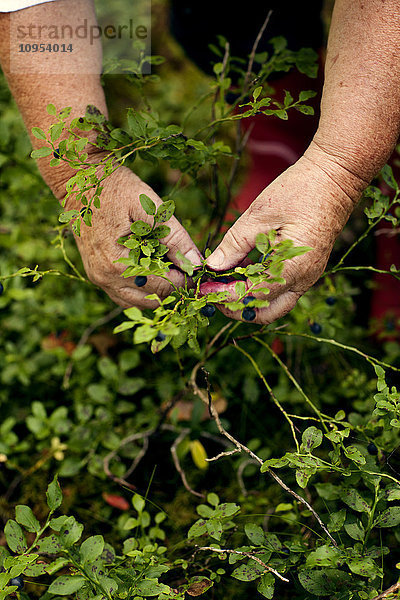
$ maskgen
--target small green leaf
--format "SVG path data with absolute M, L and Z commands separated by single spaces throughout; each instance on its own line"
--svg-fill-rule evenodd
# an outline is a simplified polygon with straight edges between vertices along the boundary
M 207 495 L 207 502 L 213 506 L 215 507 L 218 506 L 220 500 L 219 499 L 218 495 L 212 492 L 208 494 Z
M 382 168 L 381 173 L 382 177 L 386 184 L 390 187 L 395 190 L 399 190 L 399 185 L 396 180 L 393 174 L 393 170 L 389 164 L 387 164 Z
M 368 504 L 365 499 L 361 496 L 357 490 L 353 488 L 348 489 L 341 489 L 340 496 L 342 499 L 349 507 L 358 512 L 363 512 L 370 513 L 370 508 Z
M 348 446 L 344 448 L 344 452 L 347 457 L 351 460 L 357 464 L 362 465 L 366 464 L 366 460 L 365 458 L 358 449 L 353 446 Z
M 134 494 L 134 495 L 132 499 L 132 504 L 138 513 L 140 513 L 144 510 L 145 506 L 145 499 L 143 498 L 138 494 Z
M 56 114 L 56 109 L 54 105 L 54 104 L 51 103 L 46 106 L 46 110 L 49 115 L 55 116 Z
M 341 510 L 330 514 L 327 526 L 328 529 L 331 533 L 336 532 L 341 530 L 344 524 L 346 517 L 346 511 L 345 509 L 341 509 Z
M 359 575 L 365 577 L 370 577 L 374 578 L 379 573 L 379 569 L 375 562 L 370 558 L 363 557 L 365 558 L 354 559 L 350 559 L 346 562 L 350 569 L 354 574 Z
M 52 154 L 52 149 L 44 146 L 40 148 L 32 151 L 31 153 L 31 157 L 35 159 L 46 157 Z
M 275 580 L 273 575 L 269 572 L 262 574 L 259 583 L 257 587 L 257 591 L 262 595 L 269 600 L 272 600 L 274 595 L 274 588 Z
M 64 127 L 64 123 L 60 122 L 51 126 L 50 131 L 50 135 L 52 142 L 54 142 L 59 139 Z
M 133 222 L 130 228 L 132 232 L 133 233 L 141 237 L 146 236 L 151 230 L 151 226 L 147 223 L 141 220 L 140 220 Z
M 311 450 L 321 445 L 323 439 L 323 435 L 322 431 L 313 426 L 311 426 L 304 431 L 302 435 L 302 448 L 307 452 L 311 452 Z
M 38 139 L 46 140 L 47 138 L 45 133 L 41 128 L 37 127 L 33 127 L 31 130 L 33 135 Z
M 375 521 L 375 525 L 378 527 L 394 527 L 400 524 L 400 506 L 395 506 L 387 509 L 380 513 Z
M 257 546 L 261 546 L 265 544 L 265 537 L 263 529 L 259 526 L 253 523 L 245 523 L 245 531 L 246 535 L 252 543 Z
M 206 521 L 203 519 L 199 519 L 193 524 L 189 530 L 188 535 L 188 539 L 190 539 L 201 536 L 207 533 Z
M 210 519 L 206 521 L 206 528 L 209 535 L 215 539 L 219 541 L 221 538 L 223 531 L 221 520 L 216 518 L 210 518 Z
M 265 569 L 260 565 L 254 561 L 251 560 L 246 564 L 241 565 L 234 570 L 231 575 L 236 579 L 247 582 L 249 581 L 253 581 L 257 579 L 264 573 Z
M 102 554 L 104 547 L 104 538 L 100 535 L 96 535 L 88 538 L 81 544 L 79 552 L 83 563 L 93 562 Z
M 174 212 L 175 208 L 175 204 L 173 200 L 168 200 L 170 201 L 164 202 L 159 206 L 155 215 L 155 221 L 158 223 L 163 223 L 169 220 L 172 216 Z
M 62 501 L 62 494 L 61 489 L 58 482 L 57 475 L 55 475 L 53 481 L 49 485 L 46 493 L 48 506 L 51 512 L 53 512 L 61 505 Z
M 21 554 L 27 550 L 27 544 L 22 530 L 20 526 L 15 520 L 9 519 L 5 525 L 4 532 L 6 539 L 8 545 L 11 550 L 16 553 Z
M 151 216 L 156 214 L 156 206 L 154 202 L 145 194 L 140 194 L 139 199 L 142 207 L 146 214 Z
M 57 595 L 64 595 L 64 596 L 72 594 L 82 588 L 86 581 L 86 579 L 82 576 L 66 576 L 64 575 L 59 577 L 54 581 L 53 581 L 48 589 L 48 592 Z
M 19 524 L 24 526 L 27 531 L 34 532 L 38 532 L 40 529 L 40 524 L 29 507 L 24 505 L 17 505 L 15 509 L 16 520 Z
M 190 450 L 193 461 L 199 469 L 204 470 L 208 468 L 208 463 L 206 460 L 207 454 L 202 443 L 198 440 L 193 440 L 190 444 Z

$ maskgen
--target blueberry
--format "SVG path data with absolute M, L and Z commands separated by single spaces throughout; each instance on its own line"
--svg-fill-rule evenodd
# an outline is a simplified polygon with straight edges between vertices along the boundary
M 0 296 L 4 291 L 4 287 L 2 283 L 0 281 Z
M 200 309 L 201 314 L 206 317 L 210 318 L 213 317 L 216 311 L 215 306 L 214 306 L 210 304 L 206 304 L 205 306 Z
M 166 335 L 161 332 L 158 332 L 156 337 L 155 340 L 155 341 L 160 342 L 164 341 L 166 339 Z
M 255 297 L 253 296 L 245 296 L 247 297 L 243 298 L 242 302 L 245 306 L 251 302 L 251 301 L 255 300 Z
M 9 581 L 9 585 L 12 586 L 17 586 L 18 590 L 22 590 L 24 586 L 24 581 L 22 577 L 20 576 L 13 578 Z
M 54 158 L 58 159 L 61 156 L 59 150 L 61 149 L 57 148 L 53 153 Z
M 378 453 L 378 449 L 376 445 L 372 442 L 370 442 L 367 447 L 367 450 L 370 455 L 377 455 Z
M 223 284 L 229 283 L 229 278 L 225 276 L 221 276 L 223 277 L 218 277 L 217 281 L 221 283 L 225 283 Z
M 79 123 L 84 123 L 84 118 L 81 117 L 78 119 Z
M 336 303 L 336 298 L 332 296 L 328 296 L 325 301 L 327 305 L 332 306 Z
M 246 307 L 242 312 L 242 318 L 247 321 L 252 321 L 254 320 L 256 316 L 256 312 L 254 308 L 248 307 Z
M 282 547 L 281 549 L 281 553 L 282 552 L 287 555 L 291 554 L 290 553 L 290 550 L 288 548 L 284 547 Z
M 147 277 L 145 276 L 136 276 L 134 282 L 137 287 L 143 287 L 147 282 Z
M 310 324 L 310 329 L 312 333 L 317 335 L 321 333 L 322 329 L 321 325 L 318 323 L 314 322 Z

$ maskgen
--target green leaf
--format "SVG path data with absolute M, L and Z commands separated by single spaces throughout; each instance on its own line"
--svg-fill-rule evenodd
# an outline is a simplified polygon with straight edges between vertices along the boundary
M 198 440 L 194 440 L 190 442 L 190 451 L 193 461 L 198 468 L 205 471 L 208 467 L 208 462 L 206 461 L 207 455 L 206 451 L 202 443 Z
M 351 571 L 355 574 L 365 577 L 375 577 L 379 573 L 379 569 L 373 559 L 364 557 L 365 558 L 349 559 L 346 562 Z
M 395 506 L 387 509 L 380 513 L 375 521 L 375 525 L 382 528 L 389 527 L 394 527 L 400 524 L 400 506 Z
M 262 574 L 259 583 L 257 587 L 257 591 L 269 600 L 272 600 L 274 595 L 274 588 L 275 580 L 273 575 L 269 572 Z
M 341 530 L 344 524 L 346 517 L 346 510 L 344 509 L 339 510 L 341 511 L 335 512 L 330 514 L 327 526 L 328 529 L 331 533 L 336 532 Z
M 311 450 L 321 445 L 323 439 L 323 435 L 322 431 L 313 426 L 311 426 L 304 431 L 302 435 L 302 448 L 307 452 L 311 452 Z
M 319 567 L 336 567 L 338 561 L 340 557 L 340 551 L 336 548 L 327 545 L 323 545 L 313 551 L 307 556 L 306 565 L 308 568 Z
M 317 596 L 324 596 L 333 595 L 333 597 L 338 597 L 339 593 L 350 588 L 353 584 L 351 576 L 347 573 L 336 569 L 325 568 L 320 570 L 312 569 L 307 569 L 300 571 L 298 576 L 300 583 L 306 591 Z
M 37 127 L 33 127 L 31 130 L 33 135 L 38 139 L 46 140 L 47 138 L 46 134 L 45 133 L 41 128 Z
M 56 109 L 54 105 L 54 104 L 51 103 L 46 106 L 46 110 L 49 115 L 55 116 L 56 114 Z
M 77 522 L 73 516 L 69 516 L 65 521 L 63 525 L 60 530 L 59 538 L 61 542 L 64 546 L 68 548 L 73 546 L 80 538 L 83 532 L 83 525 Z
M 261 546 L 265 544 L 265 539 L 264 530 L 259 526 L 253 523 L 245 523 L 245 531 L 246 535 L 252 543 L 257 546 Z
M 15 509 L 16 520 L 19 524 L 24 526 L 27 531 L 32 532 L 38 532 L 40 529 L 40 524 L 29 507 L 24 505 L 17 505 Z
M 135 593 L 145 597 L 158 595 L 164 592 L 169 594 L 170 588 L 166 585 L 158 582 L 157 579 L 149 579 L 145 578 L 138 582 L 135 587 L 133 591 Z
M 253 100 L 256 101 L 260 95 L 262 91 L 262 86 L 257 86 L 253 91 Z
M 35 159 L 46 157 L 52 154 L 52 149 L 48 147 L 44 146 L 40 148 L 32 151 L 31 153 L 31 157 Z
M 217 507 L 219 503 L 219 499 L 218 495 L 212 492 L 208 494 L 207 495 L 207 502 L 212 505 L 212 506 Z
M 345 524 L 344 523 L 344 528 L 347 534 L 353 539 L 359 541 L 363 541 L 365 537 L 365 530 L 363 525 L 360 519 L 359 519 L 353 515 L 349 515 Z
M 6 524 L 4 530 L 5 535 L 7 543 L 9 547 L 12 551 L 16 553 L 21 554 L 27 550 L 27 544 L 22 530 L 20 526 L 15 520 L 9 519 Z
M 81 544 L 79 552 L 83 563 L 93 562 L 102 554 L 104 547 L 104 538 L 100 535 L 96 535 L 88 538 Z
M 169 201 L 164 202 L 159 206 L 155 215 L 155 221 L 158 223 L 162 223 L 168 221 L 172 216 L 174 212 L 175 208 L 175 204 L 173 200 L 169 200 Z
M 60 541 L 57 535 L 52 534 L 43 538 L 38 541 L 37 546 L 39 551 L 45 554 L 57 554 L 64 548 Z
M 207 533 L 206 521 L 203 519 L 199 519 L 193 524 L 189 530 L 188 535 L 188 539 L 192 539 L 193 538 L 198 537 Z
M 146 213 L 148 215 L 155 215 L 156 213 L 156 206 L 154 202 L 145 194 L 140 194 L 139 198 L 141 205 L 143 209 Z
M 314 473 L 314 471 L 305 469 L 301 469 L 303 470 L 296 470 L 295 474 L 296 480 L 299 486 L 304 489 L 307 485 L 310 478 Z
M 223 529 L 222 524 L 220 519 L 212 518 L 210 518 L 210 519 L 206 521 L 206 528 L 209 535 L 213 538 L 219 541 L 221 538 L 223 531 Z
M 381 175 L 386 184 L 390 187 L 395 190 L 399 190 L 399 186 L 393 174 L 393 170 L 389 164 L 387 164 L 382 168 L 381 173 Z
M 132 232 L 136 235 L 141 237 L 145 236 L 150 233 L 151 229 L 151 226 L 147 223 L 141 220 L 140 220 L 133 222 L 130 228 Z
M 53 512 L 61 505 L 62 501 L 62 494 L 61 489 L 58 482 L 57 475 L 55 475 L 53 481 L 49 485 L 46 492 L 47 500 L 47 504 L 51 512 Z
M 64 575 L 59 577 L 54 581 L 53 581 L 48 589 L 48 592 L 57 595 L 64 595 L 64 596 L 72 594 L 79 590 L 85 584 L 86 580 L 83 576 L 66 576 Z
M 365 458 L 358 449 L 353 446 L 348 446 L 344 448 L 344 452 L 347 457 L 357 464 L 362 465 L 363 465 L 367 462 Z
M 51 126 L 50 131 L 50 135 L 52 142 L 54 142 L 59 139 L 64 127 L 64 123 L 60 122 Z
M 257 579 L 264 573 L 265 569 L 260 565 L 253 560 L 249 560 L 247 564 L 243 564 L 238 567 L 233 571 L 231 575 L 236 579 L 247 582 L 249 581 L 253 581 Z
M 359 493 L 355 488 L 351 488 L 349 489 L 342 489 L 340 496 L 342 499 L 349 507 L 358 512 L 363 512 L 370 513 L 370 508 L 367 502 Z
M 132 499 L 132 504 L 138 513 L 140 513 L 144 510 L 145 506 L 145 499 L 140 496 L 141 495 L 135 494 L 134 495 Z
M 182 254 L 182 252 L 178 250 L 176 254 L 176 258 L 178 259 L 180 268 L 184 271 L 191 277 L 193 274 L 194 270 L 194 266 L 192 262 Z
M 236 514 L 240 511 L 240 506 L 234 503 L 221 503 L 215 510 L 215 516 L 217 516 L 221 518 L 229 518 Z
M 319 483 L 314 485 L 319 496 L 326 500 L 338 500 L 341 496 L 341 488 L 330 483 Z

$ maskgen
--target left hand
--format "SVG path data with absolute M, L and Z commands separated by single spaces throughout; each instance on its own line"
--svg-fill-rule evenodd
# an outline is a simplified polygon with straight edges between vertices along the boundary
M 224 271 L 238 266 L 255 246 L 255 239 L 258 233 L 274 229 L 278 232 L 277 241 L 288 239 L 292 240 L 295 246 L 308 246 L 314 249 L 305 254 L 286 261 L 282 275 L 287 282 L 282 285 L 272 282 L 269 295 L 250 292 L 257 298 L 267 298 L 271 304 L 266 308 L 256 309 L 256 317 L 253 322 L 261 324 L 268 324 L 285 315 L 294 307 L 299 297 L 307 291 L 319 278 L 324 270 L 336 239 L 349 217 L 366 183 L 352 178 L 346 170 L 315 152 L 308 152 L 270 184 L 253 202 L 247 210 L 230 228 L 219 245 L 207 260 L 208 266 L 217 271 Z M 235 283 L 224 284 L 212 281 L 202 284 L 201 293 L 229 291 L 229 300 L 236 300 Z M 242 320 L 241 311 L 232 312 L 220 305 L 220 310 L 230 318 Z

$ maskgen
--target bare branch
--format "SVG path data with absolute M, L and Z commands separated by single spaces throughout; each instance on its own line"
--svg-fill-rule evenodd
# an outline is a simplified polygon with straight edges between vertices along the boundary
M 396 593 L 396 598 L 399 597 L 397 593 L 400 588 L 400 581 L 384 591 L 380 594 L 372 599 L 373 600 L 382 600 L 392 594 Z
M 253 45 L 252 50 L 250 54 L 249 59 L 247 70 L 245 76 L 242 91 L 243 89 L 243 93 L 246 93 L 248 88 L 249 80 L 253 66 L 254 62 L 255 55 L 260 41 L 262 37 L 272 15 L 273 10 L 269 10 L 265 19 L 258 33 Z
M 185 428 L 175 440 L 173 444 L 170 449 L 175 467 L 181 478 L 183 484 L 186 490 L 192 494 L 203 499 L 206 497 L 204 495 L 192 489 L 187 481 L 185 473 L 182 468 L 177 454 L 177 447 L 190 432 L 190 428 Z
M 246 556 L 248 558 L 253 560 L 262 566 L 265 570 L 270 572 L 280 579 L 285 582 L 289 582 L 289 580 L 283 576 L 277 571 L 271 567 L 267 565 L 260 559 L 256 556 L 248 552 L 236 550 L 226 549 L 220 549 L 212 547 L 202 547 L 196 546 L 197 550 L 204 551 L 211 551 L 222 554 L 233 554 Z

